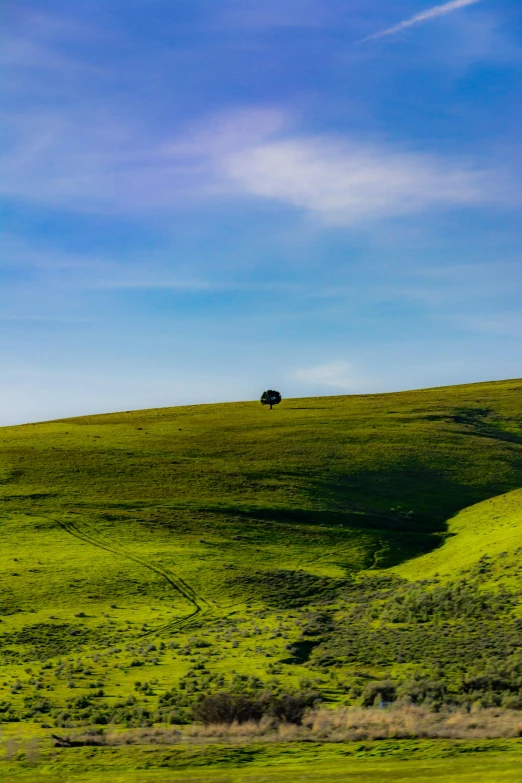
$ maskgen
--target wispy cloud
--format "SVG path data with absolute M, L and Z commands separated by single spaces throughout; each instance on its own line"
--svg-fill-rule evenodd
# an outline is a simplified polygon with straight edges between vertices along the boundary
M 494 200 L 499 194 L 492 174 L 459 159 L 397 149 L 391 145 L 367 143 L 356 138 L 344 139 L 321 137 L 295 136 L 268 141 L 223 153 L 215 163 L 223 176 L 245 193 L 282 202 L 305 210 L 332 224 L 352 224 L 372 219 L 418 213 L 430 208 L 473 205 Z
M 32 270 L 38 280 L 52 281 L 54 285 L 72 286 L 77 289 L 98 290 L 168 290 L 172 291 L 202 293 L 223 290 L 236 289 L 240 287 L 237 281 L 210 280 L 181 271 L 173 270 L 171 264 L 150 254 L 145 262 L 137 255 L 137 259 L 131 259 L 127 255 L 125 264 L 118 263 L 118 259 L 63 251 L 55 248 L 32 244 L 15 235 L 0 232 L 0 244 L 5 252 L 0 260 L 0 271 L 15 270 L 24 276 L 15 277 L 12 284 L 15 288 L 20 282 L 23 288 L 26 284 L 28 271 Z M 0 318 L 18 319 L 17 315 L 8 315 L 1 313 Z
M 402 21 L 391 27 L 377 32 L 362 39 L 360 43 L 397 34 L 409 28 L 446 15 L 469 6 L 475 5 L 483 0 L 452 0 L 449 2 L 432 7 L 407 19 Z
M 494 203 L 508 203 L 512 195 L 504 174 L 458 156 L 440 155 L 405 149 L 392 144 L 331 135 L 314 136 L 292 132 L 288 119 L 281 112 L 257 109 L 205 120 L 205 131 L 190 129 L 173 140 L 151 139 L 104 116 L 93 117 L 94 130 L 86 134 L 75 115 L 16 118 L 12 125 L 13 147 L 0 163 L 3 173 L 1 190 L 5 195 L 57 204 L 81 211 L 147 212 L 179 210 L 197 202 L 239 198 L 247 195 L 292 206 L 315 216 L 327 224 L 350 225 L 377 219 L 414 214 L 429 210 Z
M 66 270 L 90 270 L 103 268 L 106 263 L 102 258 L 63 251 L 32 244 L 25 239 L 3 231 L 0 235 L 0 244 L 3 250 L 3 254 L 0 260 L 0 270 L 8 268 L 26 269 L 30 268 L 47 271 L 60 272 Z
M 475 314 L 460 314 L 451 316 L 449 319 L 462 329 L 479 334 L 483 333 L 492 336 L 504 337 L 513 339 L 520 343 L 522 332 L 522 315 L 518 312 L 503 312 L 505 313 Z
M 13 198 L 81 212 L 124 214 L 163 215 L 225 200 L 231 205 L 246 196 L 290 206 L 327 224 L 350 225 L 433 210 L 496 203 L 508 204 L 513 192 L 492 165 L 450 154 L 433 154 L 421 148 L 384 141 L 369 142 L 368 136 L 327 133 L 316 135 L 294 129 L 291 118 L 279 109 L 256 107 L 203 117 L 196 127 L 154 126 L 143 117 L 122 114 L 116 103 L 99 99 L 97 90 L 78 103 L 67 91 L 68 99 L 33 108 L 22 102 L 2 116 L 6 139 L 4 155 L 0 155 L 0 194 Z M 44 16 L 30 22 L 38 34 L 22 36 L 11 52 L 12 65 L 33 64 L 37 72 L 60 65 L 65 48 L 57 44 L 70 28 Z M 281 22 L 299 18 L 300 2 L 293 0 L 283 12 L 274 0 L 269 3 L 232 1 L 225 6 L 230 13 L 271 14 Z M 374 36 L 385 35 L 480 0 L 456 0 L 426 11 Z M 323 4 L 311 0 L 306 5 L 309 20 Z
M 158 276 L 154 277 L 116 277 L 96 280 L 91 283 L 91 287 L 99 289 L 156 290 L 170 290 L 184 292 L 209 292 L 218 290 L 222 290 L 228 287 L 223 284 L 199 279 L 173 279 L 172 276 Z
M 71 55 L 74 45 L 102 39 L 107 35 L 98 27 L 91 26 L 85 22 L 81 23 L 71 19 L 27 8 L 18 8 L 11 15 L 10 24 L 4 36 L 0 53 L 0 64 L 6 71 L 3 80 L 14 78 L 15 87 L 20 82 L 14 77 L 15 69 L 21 69 L 26 79 L 31 68 L 36 72 L 58 70 L 62 71 L 104 73 L 97 65 L 83 61 L 78 55 Z

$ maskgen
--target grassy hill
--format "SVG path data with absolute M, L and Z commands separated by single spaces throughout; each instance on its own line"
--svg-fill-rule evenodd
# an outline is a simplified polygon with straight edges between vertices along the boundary
M 483 584 L 502 580 L 509 587 L 515 589 L 519 588 L 519 576 L 522 572 L 522 488 L 487 500 L 463 510 L 448 522 L 448 527 L 443 546 L 427 554 L 405 562 L 393 570 L 406 578 L 416 580 L 436 577 L 451 578 L 460 573 L 465 574 L 470 573 L 479 566 L 482 570 Z
M 271 412 L 256 403 L 193 406 L 92 416 L 0 429 L 0 666 L 0 718 L 63 726 L 112 720 L 128 725 L 187 720 L 202 694 L 221 689 L 315 689 L 332 702 L 353 703 L 370 700 L 387 686 L 390 698 L 405 694 L 418 701 L 461 699 L 517 706 L 522 676 L 521 572 L 519 568 L 522 487 L 522 380 L 515 380 L 390 394 L 286 400 Z

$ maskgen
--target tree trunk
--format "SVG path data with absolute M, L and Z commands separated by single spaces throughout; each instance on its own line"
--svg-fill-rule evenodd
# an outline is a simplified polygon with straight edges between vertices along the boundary
M 270 410 L 272 410 L 273 406 L 271 402 L 270 405 Z

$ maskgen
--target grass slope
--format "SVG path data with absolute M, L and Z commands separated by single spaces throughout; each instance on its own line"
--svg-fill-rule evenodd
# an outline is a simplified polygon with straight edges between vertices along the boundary
M 400 679 L 443 663 L 456 693 L 462 687 L 462 659 L 474 664 L 478 634 L 490 645 L 479 660 L 497 660 L 518 654 L 522 641 L 517 627 L 519 573 L 511 556 L 497 561 L 511 567 L 507 582 L 480 560 L 482 553 L 513 552 L 522 479 L 522 381 L 516 380 L 391 394 L 288 400 L 271 412 L 256 403 L 194 406 L 93 416 L 0 429 L 0 716 L 53 726 L 112 720 L 128 725 L 189 719 L 190 705 L 204 693 L 226 687 L 319 688 L 325 698 L 349 703 L 362 697 L 373 681 L 388 677 Z M 490 592 L 481 593 L 484 572 L 491 574 Z M 408 592 L 408 580 L 433 580 Z M 462 605 L 453 615 L 447 606 Z
M 508 583 L 518 587 L 522 571 L 521 556 L 522 550 L 522 490 L 516 490 L 469 507 L 449 520 L 447 534 L 443 546 L 425 555 L 406 562 L 395 568 L 394 572 L 410 579 L 423 579 L 438 576 L 452 577 L 462 571 L 469 571 L 481 560 L 496 560 L 495 573 L 502 572 Z M 486 581 L 486 570 L 484 570 L 484 581 Z

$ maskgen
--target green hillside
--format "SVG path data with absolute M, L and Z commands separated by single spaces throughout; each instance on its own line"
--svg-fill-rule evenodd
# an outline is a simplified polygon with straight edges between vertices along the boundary
M 62 726 L 113 721 L 128 725 L 190 720 L 192 706 L 206 693 L 225 688 L 318 690 L 326 700 L 354 703 L 371 700 L 388 681 L 390 698 L 406 693 L 421 702 L 454 699 L 518 705 L 522 668 L 521 572 L 518 566 L 522 475 L 522 380 L 514 380 L 391 394 L 286 400 L 271 412 L 255 402 L 123 412 L 0 429 L 0 664 L 0 718 Z M 490 667 L 497 673 L 476 687 L 468 682 Z M 439 685 L 427 686 L 428 673 Z
M 491 562 L 487 569 L 483 567 L 483 581 L 497 581 L 501 576 L 509 581 L 511 587 L 516 588 L 519 583 L 519 571 L 522 575 L 522 488 L 482 502 L 464 510 L 448 521 L 448 527 L 443 546 L 427 554 L 405 562 L 393 570 L 408 579 L 432 578 L 436 576 L 450 578 L 461 572 L 467 573 L 479 563 Z

